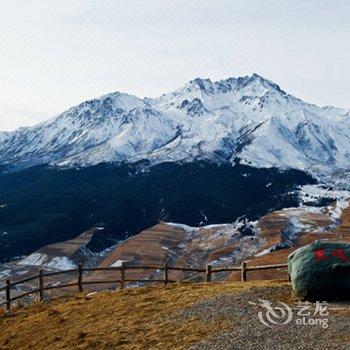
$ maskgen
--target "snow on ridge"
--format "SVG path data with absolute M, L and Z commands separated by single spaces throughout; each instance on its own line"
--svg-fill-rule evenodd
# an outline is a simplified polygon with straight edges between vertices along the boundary
M 180 228 L 188 232 L 196 231 L 204 229 L 221 228 L 229 228 L 234 226 L 234 224 L 228 224 L 230 223 L 222 224 L 214 224 L 202 226 L 193 227 L 185 224 L 170 222 L 164 222 L 164 224 L 175 227 Z
M 219 160 L 231 163 L 239 156 L 242 163 L 258 167 L 276 167 L 284 169 L 292 168 L 307 171 L 318 176 L 332 176 L 335 168 L 339 174 L 350 168 L 350 136 L 347 131 L 350 127 L 349 111 L 334 107 L 322 108 L 302 101 L 286 93 L 276 84 L 254 73 L 253 76 L 230 78 L 214 82 L 208 79 L 195 79 L 181 88 L 157 98 L 140 98 L 120 92 L 108 94 L 71 108 L 57 117 L 33 127 L 19 129 L 14 132 L 0 134 L 0 165 L 10 166 L 15 170 L 41 164 L 61 165 L 67 167 L 94 165 L 103 162 L 134 162 L 147 159 L 153 164 L 171 161 L 175 162 L 202 159 L 218 161 L 218 154 L 222 154 Z
M 180 228 L 188 232 L 190 232 L 198 228 L 195 227 L 192 227 L 188 225 L 178 223 L 170 222 L 164 222 L 165 224 L 176 228 Z
M 169 222 L 164 222 L 164 224 L 174 227 L 183 229 L 186 233 L 190 236 L 199 231 L 206 230 L 214 230 L 216 233 L 212 237 L 216 235 L 231 235 L 232 233 L 245 227 L 248 227 L 255 230 L 259 230 L 256 227 L 258 221 L 248 221 L 243 217 L 239 217 L 236 221 L 231 223 L 215 224 L 200 226 L 193 227 L 185 224 Z

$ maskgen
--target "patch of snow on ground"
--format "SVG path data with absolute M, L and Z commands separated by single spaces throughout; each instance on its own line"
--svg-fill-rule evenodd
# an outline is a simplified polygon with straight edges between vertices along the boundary
M 343 210 L 349 206 L 350 191 L 346 190 L 340 190 L 334 189 L 320 185 L 305 185 L 300 188 L 300 198 L 302 205 L 306 202 L 316 202 L 322 198 L 331 199 L 335 199 L 335 206 L 331 205 L 327 207 L 331 217 L 335 222 L 338 222 L 341 216 Z
M 281 234 L 282 238 L 283 241 L 287 241 L 287 243 L 292 243 L 298 238 L 299 234 L 306 231 L 311 228 L 311 226 L 307 224 L 301 222 L 298 217 L 293 217 L 291 218 L 290 218 L 288 223 L 286 227 L 282 230 Z
M 60 270 L 64 270 L 73 269 L 77 267 L 77 265 L 70 259 L 68 257 L 62 256 L 61 257 L 57 256 L 58 257 L 55 257 L 49 262 L 45 265 L 49 268 Z
M 195 227 L 183 224 L 170 222 L 165 222 L 165 224 L 171 226 L 181 228 L 187 232 L 191 233 L 191 232 L 200 230 L 205 229 L 213 229 L 218 228 L 225 229 L 229 229 L 236 228 L 234 229 L 240 228 L 246 224 L 246 222 L 243 217 L 239 217 L 235 222 L 231 223 L 217 224 L 213 224 Z M 251 224 L 257 223 L 257 221 L 255 222 L 252 221 Z
M 160 247 L 167 252 L 167 256 L 169 256 L 173 258 L 176 258 L 177 257 L 177 253 L 171 249 L 167 247 L 164 246 Z
M 272 247 L 267 248 L 260 252 L 256 254 L 255 253 L 255 257 L 259 257 L 270 253 L 273 251 L 274 246 Z
M 7 277 L 11 274 L 11 270 L 9 268 L 8 270 L 4 270 L 0 272 L 0 279 Z
M 349 200 L 344 198 L 338 198 L 336 204 L 333 208 L 333 206 L 328 206 L 329 211 L 331 212 L 331 216 L 333 220 L 338 221 L 339 221 L 342 214 L 343 213 L 341 212 L 349 206 Z
M 165 222 L 165 224 L 173 227 L 180 228 L 186 231 L 186 232 L 190 232 L 196 229 L 195 227 L 192 227 L 188 225 L 176 223 L 170 222 Z
M 125 260 L 116 260 L 112 265 L 111 263 L 110 267 L 121 267 L 121 266 L 123 262 L 128 262 Z
M 327 226 L 314 229 L 313 232 L 330 232 L 335 226 L 339 224 L 342 213 L 349 205 L 350 191 L 346 190 L 338 190 L 318 184 L 319 185 L 309 185 L 301 186 L 299 194 L 300 202 L 300 206 L 297 208 L 288 208 L 284 209 L 280 216 L 287 217 L 289 218 L 289 223 L 281 233 L 281 242 L 262 251 L 254 256 L 261 256 L 267 254 L 284 246 L 288 246 L 297 238 L 299 233 L 310 230 L 313 226 L 301 221 L 298 212 L 300 210 L 316 214 L 324 214 L 328 215 L 333 223 Z M 305 203 L 316 203 L 322 199 L 333 199 L 335 203 L 328 206 L 319 207 L 306 205 Z
M 256 254 L 254 256 L 259 257 L 280 249 L 291 247 L 296 240 L 297 240 L 299 235 L 304 232 L 310 229 L 311 225 L 301 222 L 297 216 L 292 216 L 294 217 L 290 217 L 287 224 L 281 232 L 281 239 L 278 243 L 271 246 Z
M 345 199 L 350 198 L 350 191 L 346 190 L 340 190 L 327 187 L 323 185 L 318 184 L 316 185 L 305 185 L 300 187 L 299 195 L 302 205 L 306 202 L 316 202 L 320 199 L 324 198 L 331 199 Z
M 48 256 L 45 254 L 37 253 L 33 253 L 31 254 L 20 261 L 17 263 L 20 265 L 39 266 L 43 265 L 43 263 L 47 260 Z
M 56 256 L 51 259 L 50 259 L 48 255 L 35 252 L 26 257 L 18 262 L 18 265 L 31 266 L 44 266 L 51 269 L 63 270 L 72 269 L 76 268 L 77 266 L 72 260 L 67 257 L 63 256 Z

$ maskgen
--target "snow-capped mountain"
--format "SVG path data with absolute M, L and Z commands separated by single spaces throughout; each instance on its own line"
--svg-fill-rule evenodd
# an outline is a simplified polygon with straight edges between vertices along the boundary
M 342 173 L 350 168 L 350 111 L 333 107 L 319 107 L 305 102 L 285 92 L 276 84 L 258 75 L 228 79 L 214 82 L 208 79 L 195 79 L 175 91 L 156 98 L 141 98 L 118 92 L 109 94 L 71 108 L 57 117 L 33 127 L 22 128 L 12 132 L 0 133 L 0 164 L 16 170 L 35 165 L 48 163 L 63 166 L 84 166 L 107 162 L 150 160 L 152 164 L 168 161 L 190 161 L 200 159 L 233 163 L 239 159 L 241 163 L 259 167 L 293 168 L 311 172 L 319 176 Z

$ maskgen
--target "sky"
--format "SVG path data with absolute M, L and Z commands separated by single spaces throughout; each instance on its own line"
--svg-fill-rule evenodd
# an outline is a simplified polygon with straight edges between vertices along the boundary
M 13 130 L 19 127 L 32 125 L 54 116 L 85 100 L 115 91 L 122 91 L 142 97 L 154 97 L 182 86 L 188 81 L 197 77 L 219 80 L 224 78 L 249 75 L 255 72 L 277 83 L 286 91 L 308 102 L 350 108 L 350 0 L 310 0 L 306 1 L 292 0 L 139 0 L 0 0 L 0 130 Z

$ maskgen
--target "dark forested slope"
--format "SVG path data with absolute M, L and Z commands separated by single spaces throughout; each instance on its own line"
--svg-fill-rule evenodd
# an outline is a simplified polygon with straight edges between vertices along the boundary
M 297 197 L 295 193 L 290 193 L 297 185 L 316 182 L 314 179 L 302 172 L 294 170 L 282 171 L 275 169 L 260 169 L 239 165 L 220 165 L 203 162 L 183 164 L 167 163 L 148 168 L 141 165 L 111 165 L 106 164 L 80 169 L 60 169 L 45 167 L 35 167 L 15 173 L 0 174 L 0 258 L 4 261 L 19 255 L 27 254 L 42 246 L 76 236 L 84 230 L 97 225 L 103 225 L 105 229 L 102 240 L 92 242 L 91 249 L 101 249 L 119 239 L 123 239 L 153 225 L 159 220 L 165 220 L 194 225 L 231 222 L 243 215 L 253 219 L 273 209 L 297 205 Z

